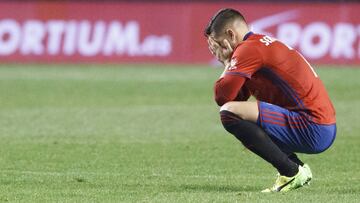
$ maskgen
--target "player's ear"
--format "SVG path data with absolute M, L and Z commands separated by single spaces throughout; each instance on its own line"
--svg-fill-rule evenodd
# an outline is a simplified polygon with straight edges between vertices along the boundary
M 234 41 L 236 39 L 234 31 L 232 29 L 228 29 L 227 28 L 226 33 L 231 40 L 232 41 Z

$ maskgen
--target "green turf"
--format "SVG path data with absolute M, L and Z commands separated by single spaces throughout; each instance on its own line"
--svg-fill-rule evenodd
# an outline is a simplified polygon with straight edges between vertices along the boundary
M 0 202 L 200 202 L 360 202 L 360 186 L 360 116 L 360 69 L 340 69 L 326 68 L 317 70 L 327 87 L 337 109 L 338 129 L 338 136 L 332 148 L 320 155 L 307 155 L 301 156 L 313 168 L 314 178 L 311 186 L 285 194 L 260 194 L 260 190 L 274 182 L 275 171 L 260 159 L 246 150 L 230 135 L 223 130 L 218 117 L 218 109 L 213 101 L 212 90 L 213 82 L 222 70 L 204 67 L 149 66 L 145 65 L 130 66 L 64 65 L 0 65 Z

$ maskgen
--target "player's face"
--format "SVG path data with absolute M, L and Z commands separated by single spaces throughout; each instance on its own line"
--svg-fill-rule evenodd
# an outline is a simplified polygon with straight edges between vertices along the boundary
M 225 38 L 230 44 L 233 49 L 235 49 L 239 43 L 237 39 L 237 36 L 236 29 L 230 28 L 226 28 L 223 33 L 218 34 L 216 35 L 214 34 L 211 36 L 222 48 L 226 48 L 226 45 L 224 43 Z
M 212 36 L 212 37 L 216 43 L 217 42 L 220 46 L 220 47 L 225 49 L 226 47 L 224 43 L 224 39 L 226 39 L 226 37 L 222 35 L 223 36 Z
M 216 35 L 216 36 L 214 35 L 212 36 L 215 41 L 223 48 L 225 49 L 227 48 L 225 44 L 224 43 L 225 38 L 230 44 L 233 49 L 236 47 L 238 43 L 237 42 L 235 37 L 231 31 L 229 35 L 229 32 L 225 32 L 227 33 L 224 33 L 220 35 Z

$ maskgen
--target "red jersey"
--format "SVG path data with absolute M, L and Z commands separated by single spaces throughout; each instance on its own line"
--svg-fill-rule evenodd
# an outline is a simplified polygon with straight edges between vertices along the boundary
M 258 100 L 274 104 L 292 111 L 300 111 L 306 113 L 312 121 L 318 124 L 333 124 L 336 122 L 335 115 L 335 111 L 323 84 L 309 63 L 304 58 L 301 54 L 281 42 L 267 36 L 258 34 L 248 33 L 245 37 L 243 42 L 238 45 L 232 56 L 230 67 L 224 72 L 224 76 L 217 81 L 215 85 L 215 99 L 219 106 L 224 104 L 229 101 L 246 101 L 252 95 Z

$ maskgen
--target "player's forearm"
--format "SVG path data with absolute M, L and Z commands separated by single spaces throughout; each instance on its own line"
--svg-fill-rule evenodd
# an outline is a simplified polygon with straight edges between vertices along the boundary
M 221 106 L 230 101 L 236 101 L 238 94 L 240 91 L 245 81 L 245 79 L 241 77 L 227 76 L 222 78 L 221 78 L 215 83 L 214 90 L 214 95 L 216 103 L 220 106 Z
M 228 102 L 232 100 L 232 98 L 227 95 L 223 94 L 222 90 L 218 86 L 220 85 L 215 85 L 214 92 L 215 92 L 214 97 L 215 100 L 218 106 L 221 106 Z

